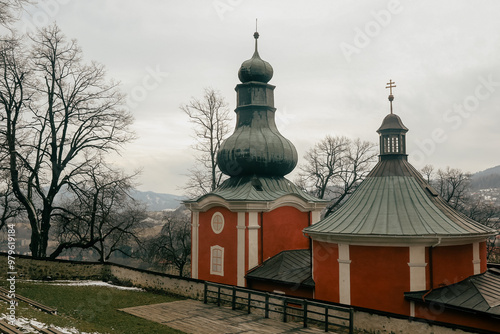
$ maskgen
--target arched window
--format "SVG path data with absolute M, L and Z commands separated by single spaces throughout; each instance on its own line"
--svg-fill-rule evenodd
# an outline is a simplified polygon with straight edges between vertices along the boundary
M 211 223 L 212 229 L 214 233 L 218 234 L 221 233 L 224 227 L 224 219 L 223 215 L 219 212 L 217 212 L 212 216 Z
M 210 267 L 210 274 L 224 276 L 224 248 L 221 247 L 216 245 L 217 246 L 212 246 L 210 249 L 211 257 L 210 255 L 211 260 Z

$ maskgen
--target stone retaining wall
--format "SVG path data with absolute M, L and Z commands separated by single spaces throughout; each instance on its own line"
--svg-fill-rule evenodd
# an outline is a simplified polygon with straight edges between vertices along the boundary
M 24 256 L 16 255 L 16 267 L 18 279 L 49 280 L 95 280 L 112 281 L 118 284 L 140 287 L 147 289 L 171 293 L 202 301 L 204 292 L 204 282 L 199 280 L 187 278 L 180 278 L 172 275 L 137 269 L 121 265 L 109 263 L 104 264 L 96 262 L 85 262 L 61 260 L 35 259 Z M 465 331 L 414 321 L 410 321 L 405 318 L 397 318 L 375 314 L 361 310 L 355 310 L 354 317 L 354 327 L 372 333 L 382 334 L 397 333 L 419 333 L 452 334 L 467 333 Z M 0 253 L 0 277 L 5 278 L 7 274 L 7 257 L 6 253 Z

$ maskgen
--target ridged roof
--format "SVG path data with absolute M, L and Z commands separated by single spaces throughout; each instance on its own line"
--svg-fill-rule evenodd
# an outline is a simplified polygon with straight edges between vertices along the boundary
M 487 314 L 496 317 L 500 317 L 500 270 L 496 269 L 490 269 L 484 273 L 469 277 L 462 281 L 451 285 L 435 289 L 428 293 L 427 291 L 409 292 L 405 292 L 405 298 L 409 300 L 429 303 L 440 304 L 453 308 L 475 313 L 478 312 Z
M 246 176 L 240 177 L 232 177 L 227 180 L 218 188 L 212 192 L 197 199 L 185 201 L 186 203 L 193 202 L 198 202 L 208 196 L 215 195 L 227 201 L 261 201 L 266 202 L 273 201 L 287 195 L 293 195 L 298 197 L 307 202 L 326 203 L 326 201 L 318 199 L 310 195 L 303 191 L 293 183 L 284 177 L 268 177 Z
M 272 282 L 306 286 L 310 287 L 314 287 L 314 281 L 312 280 L 311 263 L 311 253 L 309 249 L 304 249 L 302 250 L 291 250 L 283 251 L 265 261 L 246 275 L 246 278 L 252 280 L 270 281 Z
M 304 232 L 313 235 L 375 237 L 379 236 L 396 237 L 469 237 L 486 235 L 495 233 L 492 229 L 472 220 L 450 207 L 406 160 L 402 159 L 380 160 L 367 177 L 342 207 L 323 220 L 305 229 Z

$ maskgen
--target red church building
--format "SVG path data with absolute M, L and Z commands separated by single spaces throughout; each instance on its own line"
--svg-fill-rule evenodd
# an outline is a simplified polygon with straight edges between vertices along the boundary
M 258 266 L 265 260 L 285 250 L 308 249 L 310 241 L 304 237 L 301 231 L 319 220 L 321 212 L 327 203 L 306 193 L 284 177 L 294 169 L 297 163 L 297 152 L 293 144 L 279 133 L 275 121 L 274 92 L 275 86 L 268 84 L 274 74 L 270 64 L 260 58 L 257 47 L 258 33 L 254 33 L 255 51 L 252 57 L 241 65 L 238 74 L 241 83 L 236 86 L 237 98 L 237 118 L 235 132 L 223 142 L 217 157 L 218 165 L 222 172 L 230 177 L 218 189 L 197 199 L 184 202 L 192 212 L 192 248 L 191 269 L 193 278 L 240 286 L 247 286 L 245 276 L 249 270 Z
M 389 85 L 390 112 L 379 127 L 380 149 L 379 162 L 351 196 L 339 209 L 324 219 L 319 218 L 327 203 L 306 193 L 284 177 L 297 165 L 297 153 L 292 143 L 280 134 L 275 124 L 274 87 L 268 83 L 274 74 L 271 65 L 261 59 L 257 50 L 258 33 L 255 33 L 255 55 L 242 64 L 238 74 L 241 84 L 237 85 L 236 131 L 222 144 L 217 158 L 221 171 L 230 177 L 215 191 L 185 203 L 192 212 L 192 278 L 268 291 L 278 291 L 300 297 L 309 298 L 416 319 L 423 319 L 492 331 L 500 331 L 500 269 L 487 269 L 486 240 L 497 232 L 474 221 L 451 208 L 408 161 L 405 138 L 408 130 L 399 117 L 392 112 L 392 80 Z

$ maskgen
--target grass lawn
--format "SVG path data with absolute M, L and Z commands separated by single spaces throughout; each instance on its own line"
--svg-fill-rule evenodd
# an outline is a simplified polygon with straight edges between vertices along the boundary
M 38 310 L 20 301 L 17 310 L 17 317 L 23 317 L 36 320 L 44 323 L 62 327 L 76 327 L 80 332 L 119 333 L 128 334 L 149 333 L 184 333 L 161 324 L 142 319 L 126 313 L 118 311 L 118 309 L 135 306 L 175 301 L 183 298 L 170 295 L 139 291 L 123 290 L 102 286 L 75 286 L 55 285 L 51 283 L 44 283 L 16 281 L 16 293 L 58 310 L 58 315 L 51 315 Z M 1 302 L 0 312 L 6 312 L 7 303 Z

